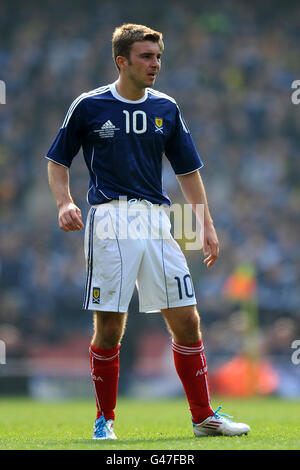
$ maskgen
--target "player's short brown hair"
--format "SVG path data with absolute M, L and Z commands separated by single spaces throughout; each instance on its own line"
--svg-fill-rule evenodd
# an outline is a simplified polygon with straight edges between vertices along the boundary
M 112 46 L 113 58 L 117 68 L 119 68 L 117 64 L 116 59 L 118 56 L 122 56 L 128 59 L 130 58 L 130 51 L 132 46 L 134 42 L 141 41 L 149 40 L 155 42 L 157 42 L 160 48 L 161 52 L 164 50 L 163 36 L 161 32 L 156 31 L 144 25 L 132 24 L 123 24 L 122 26 L 115 28 L 113 35 L 112 42 Z

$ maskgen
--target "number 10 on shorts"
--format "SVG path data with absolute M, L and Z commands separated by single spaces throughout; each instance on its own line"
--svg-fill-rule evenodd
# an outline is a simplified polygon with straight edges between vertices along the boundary
M 179 297 L 179 299 L 183 299 L 183 297 L 184 293 L 186 297 L 191 298 L 195 295 L 194 294 L 193 286 L 190 274 L 186 274 L 183 278 L 182 281 L 179 276 L 175 276 L 175 280 L 177 281 Z

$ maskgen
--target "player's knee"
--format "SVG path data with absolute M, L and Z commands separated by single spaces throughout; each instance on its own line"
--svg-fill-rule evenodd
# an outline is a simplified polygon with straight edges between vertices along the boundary
M 101 347 L 108 348 L 112 348 L 117 346 L 120 342 L 123 336 L 125 329 L 126 317 L 119 315 L 113 315 L 115 314 L 107 315 L 97 315 L 97 320 L 94 324 L 94 343 L 101 344 L 100 348 Z
M 122 323 L 118 322 L 114 320 L 114 321 L 109 322 L 103 327 L 102 332 L 103 336 L 108 340 L 111 339 L 112 342 L 117 343 L 120 341 L 123 334 L 123 327 Z
M 200 318 L 196 309 L 192 311 L 187 312 L 182 316 L 180 324 L 175 333 L 175 338 L 176 336 L 177 341 L 188 344 L 189 343 L 195 343 L 201 340 L 200 322 Z
M 172 335 L 175 341 L 186 343 L 195 343 L 201 340 L 200 322 L 200 318 L 196 308 L 196 306 L 185 306 L 187 307 L 176 308 L 162 311 L 164 315 L 168 328 Z
M 200 333 L 200 319 L 198 314 L 196 310 L 182 317 L 182 330 L 188 332 L 195 331 L 193 332 L 199 331 Z

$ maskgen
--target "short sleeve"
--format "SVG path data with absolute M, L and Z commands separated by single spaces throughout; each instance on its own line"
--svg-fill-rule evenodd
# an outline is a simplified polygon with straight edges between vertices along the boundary
M 199 155 L 189 130 L 182 116 L 178 106 L 176 103 L 176 112 L 175 116 L 174 129 L 169 139 L 165 148 L 165 154 L 169 161 L 176 175 L 181 175 L 193 172 L 202 167 L 203 163 Z
M 63 124 L 59 131 L 46 156 L 46 158 L 62 165 L 68 168 L 71 166 L 72 161 L 79 151 L 82 144 L 82 130 L 83 126 L 82 109 L 82 101 L 79 96 L 71 105 L 65 117 Z

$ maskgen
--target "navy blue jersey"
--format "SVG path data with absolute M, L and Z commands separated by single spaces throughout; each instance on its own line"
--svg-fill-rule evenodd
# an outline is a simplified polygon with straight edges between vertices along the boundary
M 203 164 L 196 149 L 190 133 L 182 117 L 174 98 L 147 87 L 143 98 L 135 101 L 127 100 L 118 94 L 114 83 L 81 95 L 72 103 L 56 138 L 45 157 L 68 168 L 82 146 L 84 158 L 90 174 L 90 179 L 87 200 L 91 205 L 104 203 L 121 196 L 131 198 L 142 198 L 158 204 L 170 204 L 170 200 L 162 185 L 162 157 L 165 153 L 176 175 L 186 174 L 201 168 Z

